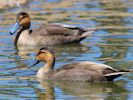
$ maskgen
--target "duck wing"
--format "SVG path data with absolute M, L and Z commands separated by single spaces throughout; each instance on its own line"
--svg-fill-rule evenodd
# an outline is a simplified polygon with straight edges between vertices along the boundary
M 83 28 L 69 25 L 59 24 L 43 24 L 38 27 L 39 28 L 33 29 L 33 34 L 36 33 L 34 34 L 46 36 L 47 35 L 55 35 L 70 36 L 79 36 L 88 31 L 90 33 L 86 33 L 90 35 L 92 33 L 97 29 L 92 28 L 94 29 L 89 28 L 91 29 L 85 28 Z
M 91 71 L 95 71 L 100 73 L 104 75 L 109 73 L 118 72 L 118 70 L 111 67 L 107 65 L 103 64 L 102 64 L 91 62 L 85 61 L 87 62 L 77 62 L 69 64 L 67 64 L 56 70 L 58 71 L 67 70 L 65 71 L 69 70 L 78 69 L 83 69 Z
M 117 70 L 112 68 L 112 67 L 109 66 L 104 64 L 99 64 L 91 62 L 78 62 L 76 63 L 68 64 L 61 67 L 62 68 L 57 69 L 55 74 L 53 76 L 58 78 L 59 79 L 64 80 L 62 79 L 67 80 L 82 81 L 107 81 L 106 77 L 104 75 L 107 73 L 112 73 L 117 72 Z
M 100 64 L 91 62 L 77 62 L 79 63 L 74 63 L 65 65 L 60 68 L 57 71 L 56 69 L 57 73 L 55 76 L 60 77 L 62 79 L 80 81 L 112 81 L 116 78 L 124 74 L 131 72 L 133 72 L 133 70 L 132 69 L 122 70 L 118 70 L 113 68 L 109 66 L 104 64 Z

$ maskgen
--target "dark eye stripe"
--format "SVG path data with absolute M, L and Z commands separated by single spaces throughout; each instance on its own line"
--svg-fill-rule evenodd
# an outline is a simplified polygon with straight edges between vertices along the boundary
M 23 16 L 21 16 L 23 17 L 19 19 L 19 17 L 17 18 L 20 22 L 23 18 L 27 17 L 27 15 Z
M 39 51 L 37 54 L 37 56 L 40 54 L 45 53 L 47 52 L 43 52 Z

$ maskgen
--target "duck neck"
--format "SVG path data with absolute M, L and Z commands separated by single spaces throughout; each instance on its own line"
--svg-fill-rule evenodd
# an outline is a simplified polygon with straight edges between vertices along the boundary
M 30 22 L 29 25 L 27 27 L 23 27 L 18 31 L 14 41 L 14 45 L 17 46 L 18 41 L 20 34 L 21 36 L 22 31 L 27 30 L 25 29 L 30 29 Z
M 43 67 L 46 72 L 49 72 L 54 70 L 55 58 L 55 57 L 46 62 L 45 66 Z
M 55 58 L 49 58 L 51 59 L 46 59 L 48 60 L 44 62 L 47 63 L 42 67 L 41 67 L 37 73 L 36 77 L 37 76 L 39 78 L 44 79 L 48 79 L 49 78 L 49 74 L 52 72 L 54 72 L 54 68 Z

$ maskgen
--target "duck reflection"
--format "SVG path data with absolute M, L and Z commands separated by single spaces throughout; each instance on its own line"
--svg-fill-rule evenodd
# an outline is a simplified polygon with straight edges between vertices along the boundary
M 56 94 L 60 95 L 64 94 L 62 95 L 70 95 L 70 98 L 68 98 L 68 96 L 67 97 L 67 99 L 73 99 L 71 97 L 75 98 L 79 100 L 109 100 L 116 99 L 125 100 L 127 97 L 128 91 L 122 87 L 118 86 L 118 85 L 113 83 L 113 82 L 96 83 L 80 82 L 64 81 L 46 81 L 37 79 L 37 81 L 41 82 L 40 83 L 40 86 L 45 89 L 45 92 L 41 92 L 41 90 L 36 91 L 37 95 L 39 99 L 40 100 L 55 100 L 56 98 L 57 97 L 57 100 L 59 96 L 56 96 L 54 95 Z M 60 89 L 63 91 L 58 91 L 58 89 Z M 114 96 L 116 95 L 122 95 L 120 96 Z M 60 98 L 64 98 L 66 97 L 62 97 Z M 121 84 L 121 83 L 122 82 L 118 83 Z M 122 83 L 123 85 L 123 82 Z
M 81 54 L 80 53 L 84 52 L 88 52 L 89 51 L 88 48 L 89 50 L 88 46 L 82 45 L 80 45 L 76 43 L 74 44 L 65 45 L 51 46 L 46 46 L 57 54 L 54 55 L 59 56 L 66 54 L 73 56 L 77 56 Z M 30 57 L 31 52 L 34 53 L 35 53 L 41 48 L 43 47 L 41 46 L 19 46 L 16 48 L 17 50 L 16 54 L 20 56 L 21 58 L 25 59 L 29 59 Z
M 52 83 L 48 82 L 44 82 L 39 85 L 45 89 L 45 92 L 41 92 L 41 90 L 40 89 L 36 89 L 35 91 L 39 100 L 55 100 L 55 93 L 54 88 Z

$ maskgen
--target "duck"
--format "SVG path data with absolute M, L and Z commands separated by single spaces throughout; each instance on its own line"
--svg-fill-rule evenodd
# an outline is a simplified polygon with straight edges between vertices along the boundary
M 35 58 L 35 62 L 29 67 L 32 67 L 36 65 L 41 62 L 43 62 L 45 63 L 44 66 L 39 69 L 36 76 L 38 79 L 47 80 L 56 80 L 71 81 L 75 81 L 92 82 L 110 81 L 112 81 L 116 78 L 122 75 L 133 71 L 132 69 L 119 70 L 117 69 L 112 68 L 112 67 L 105 64 L 101 64 L 93 62 L 86 61 L 80 62 L 75 62 L 68 64 L 64 65 L 57 69 L 54 69 L 55 62 L 55 58 L 54 54 L 49 48 L 45 47 L 41 48 L 40 48 Z
M 41 45 L 45 46 L 52 45 L 60 45 L 72 43 L 78 43 L 82 40 L 86 38 L 91 34 L 97 30 L 94 28 L 83 28 L 75 26 L 62 24 L 57 23 L 53 24 L 43 24 L 39 26 L 40 27 L 34 29 L 30 29 L 31 24 L 31 20 L 29 14 L 25 12 L 21 12 L 17 14 L 16 21 L 16 22 L 12 29 L 11 27 L 10 34 L 13 35 L 14 33 L 18 33 L 17 34 L 14 41 L 14 45 L 25 45 Z

